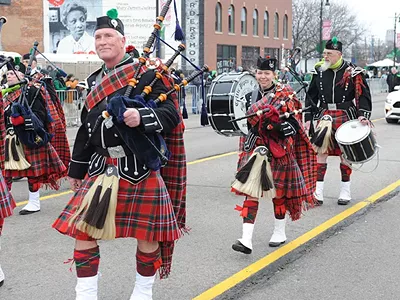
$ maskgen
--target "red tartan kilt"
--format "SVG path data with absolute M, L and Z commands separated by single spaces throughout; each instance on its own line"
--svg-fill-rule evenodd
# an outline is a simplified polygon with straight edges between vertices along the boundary
M 276 198 L 289 198 L 300 197 L 307 194 L 307 190 L 304 178 L 295 158 L 294 153 L 290 152 L 281 158 L 273 158 L 271 162 L 271 170 L 273 175 L 273 179 L 276 191 Z M 246 164 L 253 152 L 244 152 L 244 151 L 239 154 L 238 170 Z M 232 192 L 234 192 L 238 195 L 243 195 L 243 193 L 238 192 L 233 189 L 232 188 Z
M 51 143 L 58 155 L 61 160 L 66 167 L 69 165 L 70 160 L 71 156 L 70 152 L 70 148 L 67 136 L 65 130 L 62 129 L 62 127 L 56 127 L 54 136 L 52 139 Z M 64 178 L 67 174 L 67 167 L 64 173 L 63 176 Z M 60 125 L 62 125 L 61 121 L 60 120 Z
M 333 148 L 328 151 L 328 155 L 331 156 L 338 156 L 342 155 L 342 152 L 335 138 L 335 134 L 337 129 L 343 124 L 348 121 L 349 121 L 349 119 L 345 111 L 343 110 L 326 110 L 323 115 L 329 115 L 333 118 L 332 127 L 332 142 Z M 319 120 L 318 123 L 316 124 L 319 124 Z
M 13 210 L 16 206 L 16 204 L 11 194 L 8 189 L 5 181 L 0 171 L 0 220 L 12 215 L 13 214 Z
M 19 171 L 17 170 L 4 170 L 4 177 L 8 178 L 21 177 L 32 177 L 36 178 L 38 182 L 49 186 L 50 188 L 57 189 L 59 188 L 59 179 L 65 177 L 66 166 L 63 164 L 54 148 L 51 144 L 47 144 L 47 145 L 37 149 L 30 149 L 24 146 L 24 152 L 26 160 L 32 165 L 29 169 Z
M 150 241 L 173 241 L 178 239 L 181 235 L 170 198 L 164 182 L 159 172 L 152 171 L 148 178 L 135 185 L 132 184 L 122 179 L 119 180 L 119 187 L 116 214 L 115 218 L 116 226 L 116 238 L 125 238 L 130 237 L 142 240 Z M 75 194 L 52 226 L 61 233 L 80 240 L 93 240 L 88 235 L 76 229 L 77 224 L 83 216 L 77 217 L 71 225 L 68 224 L 70 218 L 75 212 L 88 190 L 96 180 L 97 176 L 89 178 L 87 176 L 82 183 L 81 187 Z

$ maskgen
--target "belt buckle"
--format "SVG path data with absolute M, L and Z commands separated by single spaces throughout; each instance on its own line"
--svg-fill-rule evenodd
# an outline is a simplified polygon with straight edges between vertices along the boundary
M 118 146 L 112 147 L 108 147 L 107 150 L 111 158 L 121 158 L 126 156 L 125 152 L 122 146 L 120 145 Z
M 336 103 L 328 103 L 328 110 L 337 110 L 337 106 Z

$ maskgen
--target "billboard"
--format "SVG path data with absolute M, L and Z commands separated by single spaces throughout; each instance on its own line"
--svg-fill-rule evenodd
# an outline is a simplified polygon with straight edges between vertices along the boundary
M 104 16 L 109 9 L 114 8 L 118 10 L 119 16 L 124 24 L 125 36 L 127 40 L 126 44 L 134 45 L 140 53 L 153 31 L 153 26 L 156 20 L 157 4 L 156 0 L 144 1 L 121 0 L 117 1 L 113 0 L 43 0 L 44 14 L 44 48 L 46 53 L 71 54 L 95 54 L 94 41 L 94 31 L 97 17 Z M 173 36 L 175 29 L 175 15 L 173 12 L 173 6 L 172 4 L 163 24 L 162 35 L 169 44 L 174 47 L 178 46 L 179 42 L 174 41 Z M 174 51 L 165 46 L 165 56 L 168 58 Z M 159 0 L 159 13 L 167 0 Z M 181 9 L 180 7 L 181 1 L 177 0 L 178 19 L 180 16 Z

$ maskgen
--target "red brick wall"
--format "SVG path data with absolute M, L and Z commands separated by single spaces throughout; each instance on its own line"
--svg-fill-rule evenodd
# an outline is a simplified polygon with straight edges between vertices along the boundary
M 237 45 L 237 66 L 241 66 L 242 46 L 260 47 L 260 55 L 264 56 L 264 48 L 280 48 L 284 44 L 285 49 L 291 49 L 292 45 L 292 0 L 244 0 L 240 1 L 236 0 L 207 0 L 205 3 L 205 12 L 204 16 L 205 20 L 204 35 L 204 52 L 205 61 L 212 69 L 216 69 L 217 57 L 217 44 L 232 45 Z M 222 33 L 215 33 L 215 6 L 218 1 L 222 6 Z M 235 34 L 228 34 L 228 8 L 232 3 L 235 8 Z M 241 35 L 241 11 L 242 7 L 246 7 L 247 11 L 247 35 Z M 258 21 L 259 32 L 259 36 L 253 36 L 252 15 L 254 9 L 257 9 L 259 14 L 259 23 Z M 269 13 L 269 37 L 264 37 L 263 32 L 264 12 L 266 9 Z M 277 11 L 279 15 L 279 38 L 274 38 L 274 15 Z M 283 18 L 286 13 L 288 17 L 288 38 L 283 40 Z
M 2 26 L 2 40 L 3 50 L 8 51 L 14 51 L 19 53 L 22 55 L 29 52 L 32 47 L 34 42 L 38 40 L 39 44 L 38 50 L 42 51 L 44 50 L 43 43 L 43 0 L 11 0 L 11 5 L 0 5 L 0 15 L 7 17 L 7 23 Z

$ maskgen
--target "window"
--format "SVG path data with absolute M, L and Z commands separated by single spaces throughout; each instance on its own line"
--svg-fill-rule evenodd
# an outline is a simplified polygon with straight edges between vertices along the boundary
M 258 10 L 256 9 L 254 9 L 253 14 L 253 34 L 254 36 L 258 36 Z
M 260 48 L 258 47 L 249 47 L 243 46 L 242 49 L 242 66 L 244 70 L 250 70 L 256 68 L 256 64 L 257 60 L 260 55 Z
M 217 74 L 221 74 L 225 72 L 235 71 L 236 69 L 236 62 L 237 58 L 236 53 L 236 46 L 228 45 L 217 45 Z
M 241 13 L 241 33 L 243 34 L 247 34 L 247 9 L 244 7 L 243 6 Z
M 0 0 L 0 4 L 4 4 L 9 5 L 11 4 L 11 0 Z
M 288 39 L 288 16 L 285 14 L 283 22 L 283 37 L 284 39 Z
M 229 9 L 228 10 L 228 27 L 229 33 L 235 33 L 235 10 L 233 5 L 230 5 Z
M 215 11 L 215 31 L 218 32 L 222 32 L 222 7 L 220 3 L 219 2 L 216 4 Z
M 266 11 L 265 10 L 264 17 L 264 37 L 268 37 L 269 35 L 269 13 Z
M 274 38 L 279 38 L 279 17 L 278 13 L 275 13 L 274 22 Z

